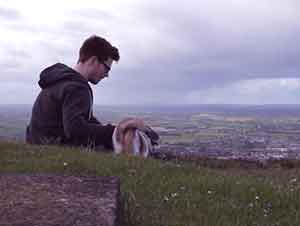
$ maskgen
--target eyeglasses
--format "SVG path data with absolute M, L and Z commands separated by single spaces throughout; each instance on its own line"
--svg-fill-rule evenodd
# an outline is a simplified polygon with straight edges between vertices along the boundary
M 106 74 L 107 73 L 111 70 L 111 67 L 107 64 L 105 62 L 101 62 L 104 66 L 106 70 Z

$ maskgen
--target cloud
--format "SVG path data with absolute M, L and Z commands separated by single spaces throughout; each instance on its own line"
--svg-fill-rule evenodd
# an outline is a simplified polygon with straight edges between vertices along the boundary
M 296 59 L 300 52 L 300 47 L 294 43 L 295 37 L 300 37 L 299 17 L 295 6 L 298 5 L 291 1 L 284 2 L 280 1 L 265 1 L 253 3 L 253 1 L 228 1 L 224 2 L 216 1 L 210 1 L 210 3 L 197 3 L 189 1 L 184 6 L 177 1 L 173 2 L 171 7 L 162 3 L 157 3 L 146 4 L 144 12 L 148 12 L 145 16 L 149 21 L 147 26 L 150 31 L 152 27 L 156 27 L 159 31 L 161 42 L 169 42 L 174 43 L 173 54 L 161 54 L 164 48 L 160 48 L 157 53 L 159 58 L 166 62 L 171 62 L 180 69 L 188 68 L 185 74 L 192 74 L 193 78 L 199 81 L 203 81 L 205 85 L 206 79 L 202 80 L 199 74 L 209 75 L 211 78 L 215 78 L 215 83 L 219 83 L 217 77 L 224 77 L 219 81 L 244 78 L 267 77 L 298 76 L 299 67 Z
M 72 66 L 76 63 L 79 48 L 85 38 L 93 34 L 104 36 L 120 49 L 121 61 L 114 66 L 109 79 L 100 83 L 99 87 L 95 88 L 96 103 L 189 103 L 198 100 L 200 96 L 208 92 L 211 96 L 205 96 L 197 102 L 231 102 L 230 95 L 233 91 L 241 97 L 231 101 L 238 102 L 261 102 L 260 98 L 255 98 L 236 87 L 248 86 L 244 90 L 253 90 L 255 85 L 259 86 L 266 81 L 273 88 L 267 100 L 271 102 L 284 101 L 276 97 L 274 89 L 280 89 L 278 81 L 285 79 L 298 79 L 300 68 L 300 46 L 294 41 L 300 39 L 299 9 L 300 3 L 294 0 L 263 0 L 259 1 L 247 0 L 242 1 L 234 0 L 225 1 L 215 0 L 203 2 L 188 0 L 183 5 L 181 1 L 175 0 L 171 3 L 157 0 L 149 1 L 136 0 L 124 1 L 113 0 L 99 3 L 93 0 L 87 2 L 75 1 L 71 4 L 60 1 L 43 2 L 29 1 L 23 2 L 12 0 L 0 5 L 0 17 L 6 18 L 4 26 L 0 27 L 0 32 L 5 35 L 0 36 L 0 72 L 2 76 L 0 82 L 20 82 L 34 87 L 39 73 L 43 68 L 59 61 Z M 290 100 L 298 91 L 286 87 Z M 215 94 L 221 92 L 223 97 Z
M 17 10 L 11 8 L 3 7 L 0 6 L 0 18 L 3 20 L 18 20 L 22 18 L 21 13 Z
M 186 97 L 186 102 L 192 104 L 218 104 L 222 103 L 235 104 L 299 104 L 300 92 L 300 79 L 296 78 L 290 78 L 288 79 L 283 78 L 279 79 L 264 79 L 246 80 L 240 81 L 224 86 L 213 87 L 208 89 L 191 91 Z
M 89 8 L 75 9 L 68 12 L 68 17 L 72 18 L 76 17 L 75 18 L 81 19 L 86 21 L 87 20 L 97 22 L 102 21 L 106 21 L 113 20 L 115 16 L 113 13 L 100 9 L 92 8 L 93 7 Z
M 38 95 L 39 89 L 37 86 L 31 86 L 25 83 L 16 81 L 14 81 L 10 82 L 0 83 L 0 90 L 1 104 L 21 104 L 19 103 L 26 104 L 33 104 L 34 101 L 36 96 Z M 22 98 L 22 102 L 20 102 L 20 98 Z

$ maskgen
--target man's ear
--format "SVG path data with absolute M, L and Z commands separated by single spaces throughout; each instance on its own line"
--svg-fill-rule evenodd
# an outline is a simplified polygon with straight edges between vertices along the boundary
M 92 62 L 94 63 L 98 63 L 98 58 L 96 56 L 92 56 Z
M 88 59 L 88 64 L 91 65 L 95 64 L 98 60 L 96 56 L 93 56 Z

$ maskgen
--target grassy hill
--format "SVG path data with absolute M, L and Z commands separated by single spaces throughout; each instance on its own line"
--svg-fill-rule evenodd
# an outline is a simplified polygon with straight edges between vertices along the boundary
M 284 225 L 293 226 L 300 226 L 300 174 L 298 168 L 286 169 L 279 166 L 263 169 L 253 168 L 249 169 L 233 167 L 212 168 L 201 162 L 162 161 L 151 159 L 142 159 L 134 157 L 120 156 L 104 153 L 97 153 L 86 150 L 64 148 L 52 146 L 33 146 L 16 143 L 1 142 L 0 147 L 0 173 L 51 173 L 58 174 L 116 176 L 121 177 L 121 190 L 125 205 L 125 225 L 166 226 L 176 225 L 181 226 L 245 226 L 249 225 L 274 226 Z

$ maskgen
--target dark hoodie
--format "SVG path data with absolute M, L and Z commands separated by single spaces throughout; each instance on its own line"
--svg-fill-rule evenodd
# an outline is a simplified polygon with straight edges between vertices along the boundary
M 93 101 L 93 94 L 87 80 L 77 72 L 71 68 L 63 64 L 58 63 L 47 68 L 41 72 L 38 84 L 42 89 L 37 98 L 33 106 L 31 119 L 26 132 L 26 139 L 28 143 L 37 144 L 65 144 L 73 146 L 88 146 L 93 147 L 101 145 L 112 150 L 112 134 L 115 126 L 109 125 L 102 125 L 93 115 L 92 109 Z

